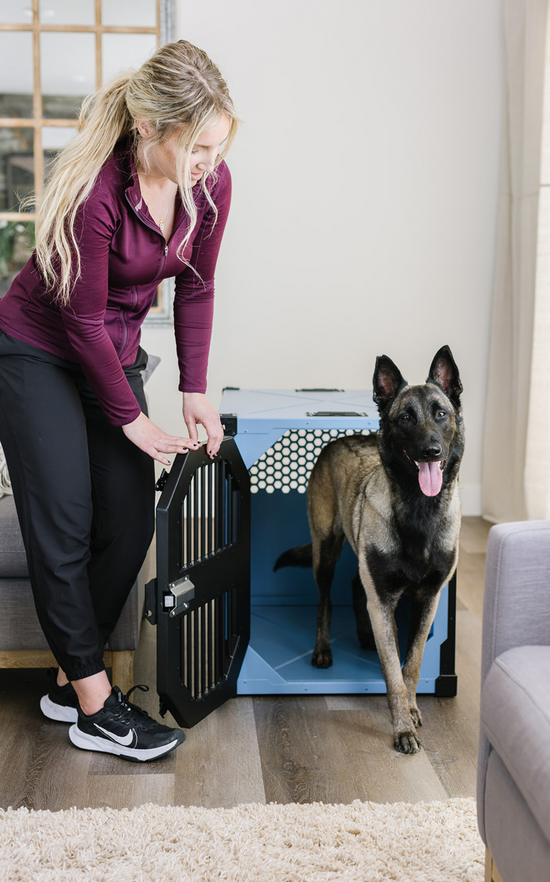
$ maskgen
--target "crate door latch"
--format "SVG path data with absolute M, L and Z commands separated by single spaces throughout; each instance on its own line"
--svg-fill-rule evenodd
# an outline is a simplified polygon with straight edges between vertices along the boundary
M 186 576 L 168 585 L 168 590 L 163 596 L 163 610 L 169 613 L 169 617 L 173 618 L 187 611 L 191 600 L 195 598 L 195 584 Z

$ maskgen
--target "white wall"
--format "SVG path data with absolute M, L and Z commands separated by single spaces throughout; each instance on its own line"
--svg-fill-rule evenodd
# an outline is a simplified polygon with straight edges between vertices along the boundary
M 178 0 L 177 36 L 202 46 L 221 68 L 244 124 L 229 157 L 235 196 L 218 268 L 216 314 L 209 375 L 209 395 L 217 407 L 223 385 L 258 388 L 327 387 L 370 388 L 375 356 L 386 352 L 411 382 L 423 382 L 435 351 L 445 342 L 451 346 L 463 378 L 467 449 L 461 473 L 464 514 L 480 514 L 481 450 L 495 241 L 503 87 L 502 64 L 501 0 L 302 0 L 211 0 L 207 3 Z M 149 388 L 152 416 L 167 430 L 180 432 L 180 405 L 171 331 L 146 328 L 143 345 L 164 359 Z

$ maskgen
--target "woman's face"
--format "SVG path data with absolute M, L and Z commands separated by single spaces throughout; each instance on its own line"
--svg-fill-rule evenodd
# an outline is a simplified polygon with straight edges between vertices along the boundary
M 217 157 L 230 132 L 230 119 L 224 114 L 213 127 L 201 131 L 191 152 L 190 163 L 191 186 L 196 185 L 204 173 L 213 171 Z M 174 183 L 178 183 L 177 172 L 178 140 L 177 135 L 173 134 L 163 142 L 152 146 L 147 155 L 150 174 L 157 177 L 166 177 Z
M 223 144 L 227 139 L 230 129 L 230 121 L 228 117 L 223 115 L 218 123 L 212 128 L 200 132 L 196 142 L 191 152 L 190 172 L 193 186 L 199 181 L 204 172 L 210 172 L 214 169 L 216 160 L 221 150 Z

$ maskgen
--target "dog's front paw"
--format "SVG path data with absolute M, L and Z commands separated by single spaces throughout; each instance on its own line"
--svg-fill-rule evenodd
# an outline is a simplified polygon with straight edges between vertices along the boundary
M 394 746 L 395 750 L 403 754 L 409 755 L 417 753 L 421 748 L 421 743 L 417 736 L 414 732 L 405 732 L 394 735 Z
M 333 656 L 330 647 L 324 648 L 318 648 L 316 647 L 313 653 L 311 662 L 312 666 L 319 668 L 329 668 L 333 663 Z

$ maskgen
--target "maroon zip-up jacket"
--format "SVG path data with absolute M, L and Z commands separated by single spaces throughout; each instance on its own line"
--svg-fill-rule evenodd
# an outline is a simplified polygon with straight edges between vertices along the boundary
M 212 324 L 215 268 L 231 201 L 231 177 L 224 161 L 216 169 L 217 180 L 210 179 L 207 185 L 218 212 L 216 220 L 199 182 L 193 189 L 198 216 L 192 237 L 185 251 L 186 265 L 175 254 L 187 230 L 188 219 L 178 194 L 174 228 L 168 244 L 149 213 L 143 198 L 128 142 L 122 142 L 104 166 L 89 197 L 79 210 L 75 224 L 75 234 L 79 243 L 82 273 L 74 288 L 68 308 L 60 308 L 52 302 L 52 295 L 46 292 L 33 255 L 14 280 L 8 292 L 0 301 L 0 328 L 9 335 L 69 361 L 79 363 L 103 410 L 113 425 L 124 425 L 139 417 L 140 410 L 122 369 L 133 364 L 139 347 L 142 323 L 152 304 L 158 283 L 175 275 L 174 324 L 180 375 L 179 390 L 204 393 Z

